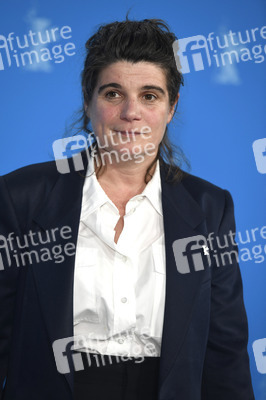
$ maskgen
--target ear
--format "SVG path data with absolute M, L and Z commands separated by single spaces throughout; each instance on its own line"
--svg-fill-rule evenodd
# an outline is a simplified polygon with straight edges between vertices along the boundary
M 176 100 L 172 106 L 170 108 L 168 117 L 167 122 L 167 124 L 170 123 L 173 117 L 176 105 L 178 102 L 180 95 L 180 93 L 178 93 Z

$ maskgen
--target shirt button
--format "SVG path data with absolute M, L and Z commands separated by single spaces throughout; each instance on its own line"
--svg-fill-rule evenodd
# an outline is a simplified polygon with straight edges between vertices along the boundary
M 121 258 L 125 263 L 127 261 L 127 257 L 122 255 Z
M 127 301 L 127 299 L 128 298 L 125 297 L 121 298 L 121 302 L 124 303 L 128 302 Z
M 119 344 L 123 344 L 124 342 L 124 340 L 123 339 L 119 339 L 118 342 Z

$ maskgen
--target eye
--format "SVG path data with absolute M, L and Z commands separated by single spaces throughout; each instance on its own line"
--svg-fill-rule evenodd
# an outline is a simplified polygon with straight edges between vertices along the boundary
M 119 93 L 115 91 L 110 91 L 108 92 L 104 95 L 108 98 L 115 98 L 119 97 Z
M 149 101 L 153 101 L 158 97 L 153 94 L 149 93 L 147 95 L 146 93 L 143 97 L 147 100 Z

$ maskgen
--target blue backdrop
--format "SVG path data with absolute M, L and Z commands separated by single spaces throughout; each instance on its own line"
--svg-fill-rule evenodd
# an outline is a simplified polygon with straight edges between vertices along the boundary
M 0 175 L 26 165 L 53 159 L 52 142 L 62 137 L 66 125 L 72 121 L 73 114 L 81 105 L 80 73 L 83 65 L 85 42 L 100 24 L 124 19 L 128 10 L 131 19 L 160 18 L 166 20 L 179 39 L 189 38 L 180 42 L 179 55 L 186 64 L 185 85 L 181 90 L 178 112 L 171 126 L 171 139 L 183 149 L 192 166 L 191 172 L 231 192 L 234 200 L 237 229 L 244 243 L 239 242 L 241 271 L 243 279 L 245 303 L 249 321 L 249 350 L 252 376 L 256 400 L 266 399 L 266 354 L 257 354 L 258 369 L 252 345 L 255 340 L 266 338 L 266 227 L 265 209 L 266 199 L 266 148 L 265 111 L 266 107 L 265 80 L 266 34 L 266 3 L 262 0 L 226 0 L 220 2 L 208 0 L 187 2 L 176 0 L 153 1 L 103 0 L 93 1 L 83 0 L 69 1 L 47 0 L 42 2 L 35 0 L 11 0 L 7 2 L 0 1 L 0 104 L 1 122 Z M 22 56 L 23 51 L 33 51 L 39 53 L 31 59 Z M 45 30 L 49 33 L 46 44 L 41 45 L 40 40 L 45 41 Z M 22 49 L 18 48 L 16 36 L 19 38 Z M 263 139 L 255 144 L 253 152 L 253 142 Z M 37 32 L 43 33 L 41 40 Z

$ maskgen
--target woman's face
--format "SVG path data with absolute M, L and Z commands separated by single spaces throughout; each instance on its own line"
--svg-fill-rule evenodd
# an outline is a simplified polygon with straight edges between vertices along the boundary
M 173 115 L 175 104 L 170 108 L 165 74 L 163 70 L 158 66 L 152 63 L 146 62 L 141 62 L 133 63 L 125 61 L 119 61 L 110 65 L 101 71 L 99 75 L 97 84 L 94 90 L 92 98 L 86 110 L 87 114 L 91 121 L 92 128 L 95 135 L 100 146 L 100 151 L 115 151 L 123 153 L 126 149 L 127 152 L 133 152 L 136 147 L 141 148 L 142 155 L 151 156 L 151 148 L 153 147 L 153 158 L 156 156 L 159 145 L 162 139 L 167 125 L 170 121 Z M 149 152 L 145 150 L 149 148 Z

